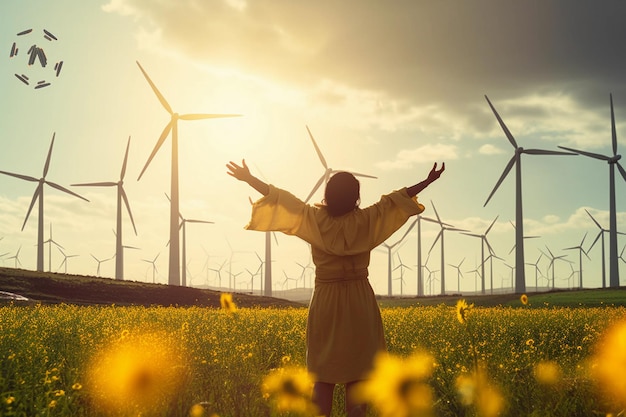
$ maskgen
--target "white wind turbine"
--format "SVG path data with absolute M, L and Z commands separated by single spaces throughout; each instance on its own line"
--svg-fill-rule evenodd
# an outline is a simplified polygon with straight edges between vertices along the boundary
M 550 258 L 550 264 L 549 262 L 547 269 L 551 269 L 552 275 L 552 289 L 555 289 L 555 262 L 556 260 L 560 260 L 565 262 L 572 263 L 572 262 L 564 258 L 568 255 L 565 255 L 555 256 L 551 251 L 547 245 L 546 248 L 548 251 L 549 255 L 540 250 L 542 254 L 544 254 L 546 257 Z
M 483 234 L 478 234 L 463 232 L 461 233 L 470 236 L 481 238 L 481 294 L 485 294 L 485 274 L 484 265 L 486 260 L 485 255 L 485 244 L 491 256 L 496 254 L 488 241 L 487 235 L 497 220 L 499 216 L 496 216 L 495 218 Z M 492 287 L 493 289 L 493 283 L 491 283 Z
M 525 283 L 525 270 L 523 232 L 522 187 L 521 164 L 521 154 L 538 155 L 575 155 L 575 153 L 544 150 L 538 149 L 525 149 L 517 144 L 513 136 L 485 94 L 486 100 L 510 143 L 514 149 L 514 154 L 506 166 L 502 174 L 484 204 L 485 207 L 489 201 L 515 164 L 516 169 L 515 173 L 516 177 L 516 214 L 515 218 L 516 230 L 516 253 L 514 289 L 516 293 L 522 293 L 526 292 Z
M 64 248 L 57 242 L 52 238 L 52 223 L 50 223 L 50 236 L 48 240 L 44 241 L 44 244 L 48 242 L 49 248 L 49 269 L 50 273 L 52 271 L 51 266 L 51 253 L 52 253 L 51 249 L 53 244 L 56 245 L 57 248 L 62 249 Z
M 215 223 L 211 221 L 200 220 L 194 219 L 185 219 L 179 211 L 180 224 L 179 227 L 179 231 L 183 230 L 182 231 L 182 271 L 181 278 L 182 276 L 181 285 L 183 286 L 187 286 L 186 278 L 187 272 L 187 266 L 186 241 L 186 224 L 188 223 L 211 224 Z M 171 202 L 170 197 L 166 194 L 167 199 Z
M 452 227 L 441 221 L 441 219 L 436 210 L 434 203 L 431 200 L 431 204 L 437 218 L 437 222 L 440 226 L 440 231 L 434 241 L 428 253 L 430 254 L 438 240 L 440 239 L 441 251 L 441 276 L 440 280 L 441 284 L 441 295 L 445 295 L 445 274 L 444 237 L 444 231 L 454 231 L 467 232 L 467 230 L 458 228 Z
M 123 187 L 127 164 L 130 141 L 130 136 L 129 136 L 119 179 L 117 182 L 99 182 L 72 184 L 72 186 L 114 187 L 118 188 L 117 189 L 116 228 L 115 237 L 116 235 L 116 246 L 115 257 L 116 261 L 115 272 L 115 278 L 118 280 L 124 280 L 124 255 L 122 239 L 122 202 L 124 203 L 131 221 L 136 236 L 137 235 L 137 231 L 126 193 Z
M 610 217 L 609 232 L 609 283 L 610 287 L 619 287 L 620 283 L 619 277 L 618 254 L 617 229 L 615 178 L 615 168 L 616 166 L 625 182 L 626 180 L 626 171 L 618 161 L 621 159 L 621 155 L 617 154 L 617 141 L 614 112 L 612 95 L 611 93 L 610 98 L 611 126 L 612 134 L 612 151 L 613 155 L 609 156 L 599 154 L 560 146 L 559 147 L 576 153 L 582 155 L 607 162 L 609 166 L 609 191 L 610 195 L 609 202 L 610 207 L 609 212 Z
M 33 177 L 4 171 L 0 171 L 0 173 L 28 181 L 39 183 L 34 193 L 25 219 L 21 230 L 23 231 L 24 228 L 36 201 L 38 200 L 38 230 L 37 253 L 37 271 L 43 272 L 44 257 L 43 253 L 44 249 L 44 184 L 56 189 L 84 200 L 89 201 L 85 198 L 75 193 L 64 187 L 45 179 L 48 172 L 55 137 L 54 133 L 43 170 L 43 176 L 38 179 Z
M 96 275 L 99 276 L 100 276 L 100 268 L 102 263 L 110 260 L 114 258 L 113 257 L 104 259 L 100 259 L 95 256 L 96 255 L 90 254 L 92 257 L 97 263 L 97 268 Z
M 405 265 L 402 261 L 399 253 L 397 253 L 397 255 L 399 263 L 393 270 L 400 269 L 400 277 L 396 278 L 400 281 L 400 294 L 402 297 L 403 293 L 403 285 L 407 283 L 405 282 L 404 277 L 404 269 L 408 269 L 410 270 L 411 268 Z
M 422 256 L 421 233 L 421 222 L 422 220 L 434 223 L 437 223 L 437 221 L 431 218 L 426 217 L 418 214 L 413 222 L 413 223 L 417 225 L 417 296 L 424 296 L 424 280 L 423 273 Z
M 606 289 L 606 277 L 605 254 L 605 246 L 604 233 L 610 230 L 602 227 L 597 220 L 593 217 L 589 211 L 585 209 L 585 210 L 589 216 L 599 229 L 600 230 L 598 234 L 586 252 L 589 253 L 597 241 L 601 238 L 601 253 L 602 259 L 601 257 L 602 279 L 602 287 Z M 625 233 L 619 232 L 615 232 L 618 234 L 623 234 Z
M 460 295 L 461 294 L 460 287 L 460 283 L 461 279 L 463 276 L 463 274 L 460 268 L 463 263 L 465 259 L 466 258 L 463 258 L 458 265 L 450 264 L 447 265 L 454 267 L 453 268 L 457 269 L 457 291 Z M 483 280 L 483 284 L 484 282 L 484 278 Z
M 538 264 L 542 257 L 543 257 L 543 253 L 540 252 L 540 254 L 535 263 L 527 263 L 527 265 L 532 266 L 534 266 L 535 272 L 535 291 L 538 291 L 538 274 L 541 274 L 543 277 L 543 273 L 540 270 Z
M 397 246 L 403 242 L 405 238 L 411 230 L 415 225 L 415 222 L 413 222 L 399 240 L 392 244 L 388 244 L 384 241 L 381 245 L 387 250 L 388 264 L 388 296 L 392 296 L 392 250 Z
M 65 254 L 65 253 L 60 247 L 56 248 L 59 250 L 64 258 L 63 260 L 57 269 L 57 271 L 64 267 L 64 273 L 67 273 L 67 269 L 68 259 L 73 257 L 77 257 L 80 255 L 75 254 L 69 255 Z
M 178 220 L 179 210 L 178 151 L 178 120 L 194 120 L 231 117 L 241 116 L 236 114 L 176 114 L 144 70 L 138 62 L 136 62 L 161 104 L 170 115 L 171 119 L 164 129 L 137 180 L 139 180 L 171 131 L 172 135 L 171 174 L 171 197 L 170 220 L 169 274 L 168 283 L 171 285 L 180 285 L 180 267 L 179 224 Z
M 579 252 L 579 288 L 582 289 L 583 287 L 583 260 L 582 256 L 583 254 L 589 259 L 590 259 L 587 253 L 583 248 L 583 244 L 585 239 L 587 235 L 587 233 L 584 234 L 583 238 L 578 246 L 568 247 L 569 248 L 564 248 L 564 250 L 572 250 L 577 249 Z
M 307 203 L 313 195 L 319 188 L 323 183 L 327 183 L 331 175 L 337 172 L 339 172 L 342 170 L 336 170 L 329 167 L 310 130 L 307 125 L 306 128 L 314 147 L 317 154 L 324 168 L 324 172 L 318 181 L 315 185 L 310 193 L 305 200 Z M 352 175 L 357 176 L 371 178 L 377 178 L 377 177 L 369 175 L 352 172 L 350 172 Z
M 161 253 L 157 253 L 157 254 L 152 260 L 146 259 L 142 259 L 143 261 L 151 264 L 152 266 L 152 271 L 153 283 L 155 283 L 156 274 L 158 274 L 158 270 L 156 265 L 156 261 L 158 258 L 160 254 Z
M 19 259 L 19 254 L 21 250 L 21 244 L 20 246 L 15 254 L 15 255 L 12 256 L 7 258 L 8 259 L 14 259 L 15 261 L 15 268 L 17 268 L 19 263 L 19 266 L 22 266 L 21 262 Z

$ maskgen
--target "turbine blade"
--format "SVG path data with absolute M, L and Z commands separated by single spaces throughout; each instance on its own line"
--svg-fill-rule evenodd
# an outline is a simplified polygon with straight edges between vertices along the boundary
M 138 182 L 142 176 L 150 163 L 162 145 L 169 134 L 172 128 L 173 120 L 170 121 L 166 126 L 163 131 L 152 152 L 142 170 L 138 178 Z
M 616 165 L 620 173 L 625 181 L 626 181 L 626 171 L 617 161 Z
M 443 229 L 441 229 L 429 250 L 428 252 L 429 256 L 431 252 L 437 242 L 441 236 L 443 232 Z
M 123 188 L 120 188 L 120 192 L 125 205 L 129 215 L 131 222 L 132 225 L 136 235 L 137 235 L 137 232 L 136 227 L 132 213 L 130 207 L 126 194 Z
M 136 62 L 143 74 L 146 79 L 162 105 L 166 110 L 168 113 L 172 114 L 174 113 L 171 107 L 164 97 L 157 88 L 143 68 L 138 61 Z
M 93 183 L 85 183 L 71 184 L 71 186 L 115 186 L 118 184 L 114 182 L 95 182 Z
M 497 220 L 499 216 L 500 215 L 497 215 L 492 222 L 485 232 L 484 235 L 486 236 L 489 232 Z
M 5 174 L 6 175 L 15 177 L 21 179 L 33 182 L 37 182 L 40 180 L 33 177 L 19 174 L 7 172 L 5 171 L 0 171 L 1 174 Z
M 604 232 L 600 231 L 592 243 L 587 251 L 587 252 L 591 251 L 591 250 L 595 244 L 599 239 L 602 235 L 603 233 Z
M 239 114 L 185 114 L 183 115 L 179 115 L 179 119 L 186 120 L 199 120 L 203 119 L 222 118 L 236 117 L 240 117 L 243 115 Z
M 56 189 L 72 195 L 79 198 L 89 202 L 89 200 L 74 192 L 66 188 L 55 183 L 49 182 L 50 181 L 45 181 L 46 184 Z
M 41 191 L 42 191 L 43 183 L 40 183 L 37 187 L 34 193 L 28 210 L 22 227 L 21 230 L 23 231 L 31 212 L 38 197 L 40 197 Z
M 584 151 L 561 146 L 557 146 L 560 148 L 586 156 L 597 159 L 607 161 L 611 158 L 600 154 Z
M 123 164 L 121 170 L 120 176 L 120 180 L 122 180 L 124 179 L 127 166 L 127 162 L 129 151 L 130 139 L 131 137 L 129 136 L 125 153 Z
M 614 110 L 612 96 L 612 94 L 610 94 L 610 101 L 611 119 L 612 141 L 612 146 L 613 155 L 614 157 L 617 153 L 617 139 L 615 123 Z
M 325 178 L 325 175 L 323 175 L 318 181 L 315 185 L 310 193 L 307 197 L 304 202 L 307 203 L 323 182 Z
M 601 225 L 600 225 L 587 209 L 585 209 L 585 210 L 589 216 L 590 216 L 593 221 L 602 232 L 603 229 Z
M 306 126 L 307 131 L 312 141 L 317 154 L 322 164 L 326 169 L 328 168 L 327 163 L 312 134 L 308 126 Z
M 49 150 L 44 167 L 43 173 L 43 177 L 45 178 L 47 174 L 49 167 L 51 156 L 52 151 L 55 137 L 55 133 L 54 131 L 53 136 L 51 142 L 51 144 Z
M 440 217 L 441 216 L 439 216 L 433 201 L 431 199 L 431 204 L 432 206 L 434 211 L 437 218 L 437 222 L 443 227 Z
M 357 176 L 376 179 L 378 178 L 375 176 L 359 173 L 353 172 L 349 172 L 355 176 Z
M 485 97 L 489 105 L 497 119 L 500 125 L 512 146 L 517 149 L 519 147 L 518 146 L 513 136 L 490 101 L 486 95 L 485 96 Z
M 516 161 L 516 155 L 514 155 L 510 160 L 504 170 L 496 184 L 485 202 L 483 207 L 485 207 L 498 188 L 501 184 L 512 168 Z
M 213 224 L 215 223 L 211 221 L 197 220 L 193 219 L 189 219 L 185 221 L 189 223 L 198 223 L 209 224 Z
M 576 153 L 547 150 L 537 149 L 523 149 L 522 153 L 534 155 L 576 155 Z

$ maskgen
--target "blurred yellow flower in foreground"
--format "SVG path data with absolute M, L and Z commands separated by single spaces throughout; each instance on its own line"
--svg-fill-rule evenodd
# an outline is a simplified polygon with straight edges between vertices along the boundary
M 552 361 L 542 361 L 535 365 L 534 370 L 534 374 L 536 379 L 540 384 L 547 385 L 554 385 L 560 382 L 561 378 L 561 371 L 560 367 L 556 362 Z
M 470 310 L 474 307 L 473 303 L 469 305 L 468 305 L 464 299 L 460 299 L 457 303 L 456 306 L 456 310 L 457 318 L 461 324 L 465 324 L 467 321 L 468 314 Z
M 293 412 L 306 415 L 316 415 L 317 411 L 312 401 L 313 386 L 314 384 L 313 377 L 305 368 L 297 367 L 276 368 L 266 376 L 263 381 L 262 386 L 263 397 L 270 400 L 274 408 L 279 412 Z
M 489 382 L 486 375 L 481 371 L 462 374 L 458 376 L 455 382 L 456 389 L 463 405 L 468 406 L 472 406 L 475 408 L 477 415 L 484 417 L 494 417 L 501 414 L 505 405 L 504 399 L 500 391 L 496 386 Z
M 606 330 L 596 347 L 595 353 L 593 357 L 592 374 L 608 397 L 614 399 L 622 407 L 626 407 L 626 321 L 621 321 Z
M 355 389 L 356 400 L 369 403 L 377 410 L 381 417 L 405 417 L 417 415 L 428 415 L 432 414 L 433 393 L 428 381 L 432 374 L 434 366 L 434 360 L 432 356 L 426 353 L 417 352 L 406 358 L 384 353 L 378 354 L 375 360 L 374 367 L 366 380 L 358 385 Z
M 230 293 L 221 293 L 220 298 L 220 302 L 221 308 L 229 312 L 233 312 L 237 310 L 236 304 L 234 303 L 232 294 Z
M 86 390 L 92 398 L 94 407 L 103 410 L 109 415 L 148 415 L 157 410 L 165 410 L 170 402 L 176 400 L 183 386 L 186 364 L 182 354 L 176 347 L 178 343 L 163 333 L 149 333 L 145 334 L 134 334 L 104 346 L 92 359 L 87 372 L 85 383 Z

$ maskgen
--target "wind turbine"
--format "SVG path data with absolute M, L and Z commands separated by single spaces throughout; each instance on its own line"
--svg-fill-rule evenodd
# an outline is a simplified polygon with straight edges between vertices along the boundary
M 137 180 L 139 180 L 171 131 L 172 135 L 171 174 L 171 196 L 170 219 L 169 274 L 168 281 L 169 285 L 180 285 L 180 267 L 179 224 L 178 220 L 179 212 L 178 161 L 178 120 L 194 120 L 231 117 L 241 116 L 236 114 L 184 114 L 180 115 L 174 112 L 171 107 L 144 70 L 137 61 L 137 64 L 161 104 L 170 115 L 171 119 L 164 129 Z
M 95 261 L 96 259 L 97 265 L 98 263 L 97 268 L 96 275 L 99 276 L 100 276 L 100 268 L 102 263 L 112 259 L 112 257 L 110 258 L 102 259 L 102 260 L 98 258 L 92 254 L 90 254 Z
M 403 293 L 403 285 L 406 283 L 403 276 L 404 274 L 404 269 L 408 269 L 410 270 L 411 268 L 403 264 L 399 252 L 397 255 L 399 263 L 393 270 L 400 269 L 400 277 L 395 279 L 400 279 L 400 294 L 402 297 Z
M 34 193 L 25 219 L 21 230 L 23 231 L 34 205 L 37 200 L 39 200 L 38 209 L 38 225 L 37 258 L 37 271 L 43 272 L 44 254 L 43 256 L 44 246 L 44 187 L 44 183 L 56 189 L 84 200 L 89 201 L 85 198 L 75 193 L 64 187 L 45 179 L 48 172 L 55 136 L 54 132 L 43 171 L 43 176 L 39 179 L 29 176 L 2 171 L 0 173 L 28 181 L 37 182 L 38 185 Z
M 323 183 L 327 183 L 331 175 L 337 172 L 340 172 L 340 170 L 336 170 L 329 167 L 309 128 L 307 125 L 306 128 L 314 147 L 317 154 L 324 168 L 324 172 L 315 185 L 310 193 L 305 200 L 307 203 L 313 195 Z M 371 178 L 377 178 L 377 177 L 369 175 L 352 172 L 350 172 L 352 175 L 357 176 Z
M 551 251 L 547 245 L 546 248 L 548 251 L 549 255 L 545 254 L 544 252 L 540 250 L 546 257 L 550 258 L 550 262 L 548 265 L 548 269 L 552 268 L 551 269 L 552 275 L 552 289 L 555 289 L 555 270 L 554 268 L 556 259 L 557 260 L 563 260 L 561 261 L 572 263 L 572 262 L 564 258 L 568 255 L 565 255 L 555 256 Z
M 12 256 L 7 258 L 8 259 L 15 259 L 15 268 L 17 268 L 19 263 L 19 266 L 22 266 L 21 262 L 19 259 L 19 254 L 21 250 L 21 244 L 15 255 Z
M 122 240 L 122 200 L 129 215 L 135 234 L 138 235 L 126 193 L 123 186 L 126 171 L 130 140 L 130 136 L 129 136 L 119 179 L 117 182 L 100 182 L 72 184 L 72 186 L 114 187 L 118 188 L 117 189 L 116 231 L 116 246 L 115 257 L 116 261 L 115 272 L 115 278 L 118 280 L 124 280 L 124 254 Z
M 186 223 L 214 224 L 214 222 L 202 220 L 192 219 L 185 219 L 179 211 L 180 224 L 179 225 L 179 231 L 183 230 L 182 231 L 182 279 L 181 286 L 187 286 L 186 279 L 187 272 L 186 259 Z M 167 199 L 171 202 L 170 197 L 166 194 Z
M 424 296 L 424 289 L 423 268 L 422 264 L 421 225 L 422 220 L 434 223 L 437 223 L 437 221 L 431 218 L 426 217 L 418 214 L 413 222 L 415 224 L 417 224 L 417 296 Z
M 525 149 L 517 144 L 513 136 L 486 95 L 484 95 L 489 105 L 510 143 L 514 149 L 514 154 L 506 166 L 501 176 L 484 204 L 485 207 L 500 185 L 513 167 L 515 164 L 516 170 L 516 238 L 516 263 L 514 287 L 516 293 L 522 293 L 526 292 L 525 283 L 525 267 L 524 256 L 522 194 L 521 157 L 522 154 L 536 155 L 575 155 L 575 153 L 544 150 L 538 149 Z
M 535 263 L 527 263 L 527 265 L 532 266 L 534 266 L 535 270 L 535 291 L 538 291 L 538 274 L 540 274 L 543 276 L 538 266 L 538 264 L 541 259 L 543 255 L 544 254 L 540 252 L 540 254 Z
M 61 269 L 61 267 L 64 267 L 64 273 L 67 273 L 67 260 L 70 258 L 74 257 L 78 257 L 80 255 L 75 254 L 71 255 L 66 255 L 64 251 L 59 247 L 56 248 L 61 252 L 61 253 L 64 258 L 63 260 L 57 269 L 57 271 Z
M 445 295 L 445 272 L 444 249 L 444 231 L 456 231 L 467 232 L 467 230 L 448 226 L 442 222 L 436 210 L 434 203 L 431 201 L 432 206 L 434 211 L 437 218 L 437 222 L 440 226 L 440 231 L 434 241 L 429 251 L 429 255 L 432 250 L 439 239 L 441 239 L 441 295 Z
M 156 275 L 158 272 L 156 265 L 156 261 L 160 254 L 161 253 L 157 253 L 157 255 L 151 260 L 147 259 L 143 259 L 143 261 L 151 264 L 152 266 L 153 283 L 155 283 L 155 279 Z
M 582 259 L 583 261 L 582 255 L 585 254 L 589 260 L 590 259 L 586 251 L 582 247 L 585 239 L 587 235 L 587 233 L 583 236 L 583 238 L 578 246 L 568 247 L 569 248 L 564 248 L 564 250 L 572 250 L 577 249 L 579 252 L 579 288 L 582 289 L 583 287 L 583 266 Z
M 44 245 L 46 243 L 48 243 L 49 247 L 49 270 L 51 273 L 51 250 L 52 244 L 56 245 L 58 249 L 59 248 L 62 249 L 63 247 L 57 242 L 53 240 L 52 235 L 52 223 L 50 223 L 50 237 L 48 240 L 44 241 Z
M 459 294 L 461 294 L 460 287 L 460 281 L 462 276 L 463 278 L 463 275 L 460 268 L 463 263 L 465 259 L 464 257 L 458 265 L 450 264 L 449 265 L 456 269 L 457 269 L 457 290 Z M 483 281 L 484 284 L 484 278 L 482 281 Z M 483 289 L 484 291 L 484 286 Z
M 399 240 L 392 244 L 388 244 L 384 241 L 381 245 L 387 249 L 388 259 L 388 296 L 392 296 L 392 250 L 401 243 L 402 243 L 405 238 L 411 230 L 415 225 L 414 221 L 407 230 L 402 236 Z
M 223 260 L 225 261 L 220 265 L 220 267 L 216 269 L 214 268 L 208 268 L 211 270 L 215 272 L 218 276 L 218 287 L 220 290 L 221 292 L 222 282 L 221 271 L 225 264 L 226 264 L 227 260 Z
M 495 218 L 483 234 L 474 234 L 465 232 L 461 233 L 469 236 L 477 237 L 481 239 L 481 294 L 485 294 L 485 276 L 484 265 L 486 260 L 485 255 L 485 245 L 487 246 L 488 250 L 491 255 L 495 254 L 487 239 L 487 235 L 497 220 L 499 216 L 496 216 Z
M 610 206 L 609 213 L 610 217 L 609 232 L 609 283 L 610 287 L 619 287 L 620 283 L 619 276 L 617 230 L 616 207 L 615 176 L 615 167 L 617 167 L 625 182 L 626 180 L 626 171 L 618 161 L 621 159 L 621 155 L 617 154 L 617 141 L 614 112 L 612 95 L 611 93 L 610 98 L 611 124 L 612 136 L 612 156 L 608 156 L 560 146 L 559 147 L 575 153 L 608 162 L 609 168 L 609 189 L 610 195 L 609 202 Z

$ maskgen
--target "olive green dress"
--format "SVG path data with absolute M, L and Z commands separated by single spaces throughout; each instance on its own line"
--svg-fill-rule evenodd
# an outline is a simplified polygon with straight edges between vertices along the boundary
M 368 278 L 370 251 L 382 243 L 403 225 L 411 216 L 423 212 L 424 206 L 408 195 L 404 188 L 383 196 L 378 202 L 364 209 L 358 209 L 339 217 L 331 217 L 323 206 L 313 206 L 306 204 L 288 192 L 270 185 L 270 193 L 253 204 L 251 219 L 245 229 L 263 231 L 278 231 L 300 237 L 311 245 L 313 261 L 316 267 L 315 286 L 309 309 L 306 341 L 308 370 L 315 375 L 317 381 L 331 383 L 345 383 L 363 379 L 371 368 L 375 354 L 386 348 L 380 311 Z

